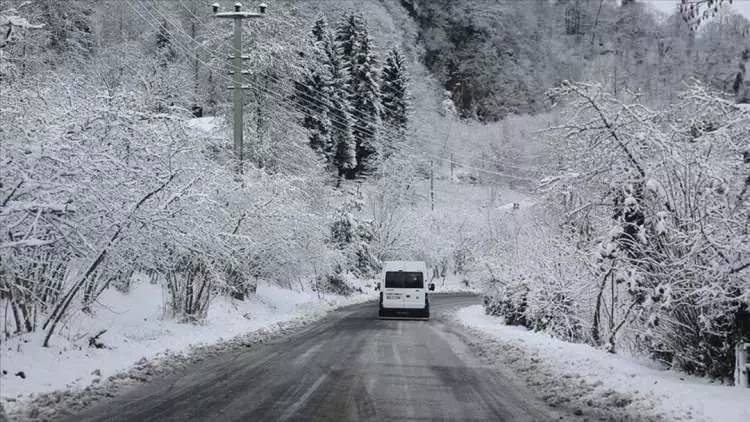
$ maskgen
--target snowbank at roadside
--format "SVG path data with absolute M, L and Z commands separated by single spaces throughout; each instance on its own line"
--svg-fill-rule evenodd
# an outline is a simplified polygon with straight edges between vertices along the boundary
M 579 415 L 620 420 L 646 421 L 651 420 L 685 420 L 725 422 L 750 422 L 750 390 L 712 383 L 705 379 L 661 369 L 627 356 L 613 355 L 586 345 L 563 342 L 542 333 L 531 332 L 522 327 L 504 325 L 502 319 L 485 315 L 481 304 L 461 309 L 457 314 L 458 321 L 478 334 L 474 346 L 487 358 L 511 370 L 523 379 L 551 405 L 567 408 Z
M 145 283 L 137 283 L 127 295 L 110 288 L 103 294 L 91 315 L 80 313 L 73 316 L 53 339 L 49 348 L 42 347 L 43 332 L 3 340 L 0 351 L 0 403 L 9 407 L 32 394 L 36 395 L 56 390 L 80 389 L 134 366 L 137 362 L 188 351 L 197 346 L 217 343 L 255 331 L 274 332 L 290 321 L 318 319 L 334 308 L 375 298 L 375 294 L 362 294 L 350 297 L 326 295 L 319 298 L 315 292 L 299 292 L 264 284 L 259 285 L 256 295 L 245 301 L 238 301 L 218 296 L 211 304 L 208 317 L 203 324 L 189 324 L 163 318 L 163 303 L 161 286 Z M 89 347 L 88 338 L 106 329 L 99 339 L 106 346 L 101 349 Z

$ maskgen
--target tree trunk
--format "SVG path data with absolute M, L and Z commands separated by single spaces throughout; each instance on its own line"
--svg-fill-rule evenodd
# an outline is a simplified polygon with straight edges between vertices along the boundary
M 632 310 L 637 303 L 637 301 L 633 301 L 628 308 L 623 318 L 620 322 L 611 332 L 609 338 L 607 352 L 615 354 L 615 348 L 616 336 L 619 331 L 624 325 L 627 321 Z
M 591 333 L 593 342 L 595 346 L 601 345 L 600 328 L 600 318 L 601 306 L 603 298 L 603 292 L 606 286 L 607 279 L 613 271 L 614 265 L 612 265 L 608 271 L 604 276 L 600 285 L 598 293 L 594 312 L 593 317 L 592 329 Z
M 186 284 L 185 293 L 185 304 L 184 311 L 186 315 L 192 315 L 193 287 L 193 274 L 192 269 L 189 269 L 186 275 L 185 280 Z

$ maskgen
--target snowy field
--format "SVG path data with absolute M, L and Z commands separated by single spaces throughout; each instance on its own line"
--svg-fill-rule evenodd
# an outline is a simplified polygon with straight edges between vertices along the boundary
M 29 396 L 59 390 L 81 389 L 104 380 L 110 376 L 156 358 L 187 352 L 198 346 L 217 343 L 254 332 L 272 333 L 294 321 L 302 322 L 320 318 L 333 308 L 376 298 L 374 294 L 361 294 L 350 297 L 327 295 L 319 298 L 313 291 L 297 292 L 265 284 L 260 284 L 256 295 L 245 301 L 237 301 L 218 296 L 210 307 L 207 320 L 200 324 L 179 323 L 173 320 L 163 319 L 162 287 L 145 282 L 136 284 L 128 295 L 110 288 L 103 294 L 93 316 L 81 313 L 73 316 L 59 335 L 53 337 L 50 348 L 42 348 L 43 332 L 11 338 L 3 343 L 0 355 L 0 378 L 2 402 L 6 407 Z M 88 339 L 103 330 L 107 330 L 99 339 L 105 346 L 100 349 L 89 347 Z
M 705 379 L 661 369 L 632 357 L 613 355 L 586 345 L 563 342 L 542 333 L 531 332 L 522 327 L 504 325 L 501 318 L 485 315 L 481 304 L 461 309 L 457 314 L 458 321 L 474 331 L 477 336 L 474 344 L 483 356 L 502 367 L 508 368 L 523 379 L 551 405 L 567 408 L 579 415 L 615 420 L 645 421 L 658 420 L 722 422 L 750 422 L 750 390 L 712 383 Z

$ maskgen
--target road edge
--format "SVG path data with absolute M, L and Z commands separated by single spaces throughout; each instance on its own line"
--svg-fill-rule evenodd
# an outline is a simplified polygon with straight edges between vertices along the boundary
M 513 342 L 503 340 L 466 323 L 460 319 L 459 312 L 469 307 L 464 307 L 456 310 L 449 316 L 452 322 L 465 329 L 467 333 L 466 340 L 467 344 L 480 360 L 507 374 L 526 387 L 540 400 L 574 420 L 600 420 L 644 422 L 662 422 L 670 420 L 667 415 L 654 411 L 653 406 L 649 406 L 647 397 L 634 397 L 630 395 L 625 396 L 611 389 L 601 391 L 601 383 L 591 381 L 581 376 L 562 373 L 548 363 Z M 633 412 L 645 411 L 649 414 Z M 641 404 L 646 406 L 639 408 Z
M 190 346 L 187 350 L 179 352 L 166 352 L 150 358 L 143 358 L 136 362 L 129 368 L 101 380 L 96 379 L 87 386 L 52 391 L 13 401 L 13 406 L 7 409 L 0 402 L 0 422 L 13 421 L 26 421 L 31 422 L 55 420 L 73 416 L 89 408 L 125 393 L 131 389 L 149 382 L 154 379 L 174 374 L 185 369 L 189 366 L 220 355 L 239 351 L 295 335 L 312 325 L 328 318 L 335 312 L 345 311 L 349 308 L 376 300 L 369 299 L 362 302 L 343 304 L 326 311 L 299 316 L 276 324 L 272 327 L 258 329 L 215 343 Z

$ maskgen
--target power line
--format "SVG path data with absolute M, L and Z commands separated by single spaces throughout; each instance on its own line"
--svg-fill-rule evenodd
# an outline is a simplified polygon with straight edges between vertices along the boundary
M 154 10 L 166 21 L 188 38 L 189 41 L 206 50 L 210 55 L 215 56 L 215 53 L 212 52 L 184 31 L 180 29 L 180 25 L 176 25 L 170 21 L 168 17 L 157 10 Z M 521 168 L 496 161 L 473 157 L 462 154 L 458 154 L 473 160 L 518 170 L 527 171 L 528 169 Z M 357 110 L 350 110 L 350 115 L 357 120 L 366 122 L 372 124 L 367 116 Z M 326 108 L 327 104 L 303 92 L 298 93 L 306 98 L 308 102 L 315 102 Z M 353 127 L 371 136 L 375 136 L 373 132 L 366 128 L 361 126 L 355 126 Z M 280 79 L 271 74 L 265 76 L 283 85 L 287 82 Z M 436 145 L 436 143 L 422 137 L 414 136 L 415 139 L 428 143 Z M 304 69 L 292 63 L 288 63 L 288 65 L 301 71 L 304 71 Z M 386 129 L 382 124 L 375 127 L 379 129 Z M 193 17 L 197 17 L 183 5 L 183 6 Z M 207 31 L 214 37 L 217 32 L 211 31 Z M 480 169 L 475 167 L 474 170 L 488 172 L 484 169 Z M 309 113 L 312 109 L 310 107 L 304 106 Z M 278 22 L 278 20 L 269 17 L 269 20 Z M 215 68 L 207 64 L 206 66 L 215 70 Z M 317 116 L 308 114 L 307 115 L 314 118 Z M 527 178 L 518 177 L 516 178 L 527 180 Z M 338 122 L 340 128 L 342 122 Z M 393 142 L 393 139 L 385 138 Z M 313 91 L 320 93 L 320 90 Z
M 470 166 L 463 163 L 427 153 L 424 151 L 417 151 L 409 148 L 408 151 L 418 155 L 425 155 L 434 159 L 448 163 L 452 162 L 460 167 L 484 173 L 518 180 L 531 181 L 532 179 Z M 213 66 L 203 61 L 197 56 L 190 52 L 190 48 L 180 43 L 178 46 L 187 56 L 193 56 L 205 66 L 218 72 L 219 76 L 227 80 L 230 80 L 222 74 L 223 70 L 218 70 Z M 278 99 L 282 105 L 285 99 L 279 97 L 262 87 L 258 87 L 254 82 L 248 81 L 248 84 L 266 95 Z M 141 4 L 143 8 L 157 23 L 166 32 L 173 35 L 173 41 L 177 44 L 176 37 L 165 26 L 158 22 L 158 18 L 149 12 L 147 8 Z M 199 47 L 206 49 L 212 56 L 216 57 L 216 54 L 211 52 L 206 47 L 183 31 L 182 32 L 188 40 Z M 365 127 L 354 125 L 352 127 L 372 136 L 377 134 Z M 158 30 L 153 23 L 139 12 L 135 10 L 129 0 L 126 0 L 141 18 L 152 26 L 153 28 Z M 308 112 L 303 114 L 313 118 L 317 117 L 309 107 L 303 106 Z M 159 14 L 174 27 L 179 30 L 179 25 L 174 25 L 166 16 L 155 10 Z M 382 133 L 379 136 L 394 143 L 394 139 Z M 265 76 L 280 83 L 286 82 L 269 75 Z M 336 121 L 341 128 L 347 122 L 342 122 L 337 119 L 330 119 Z M 500 163 L 488 160 L 480 160 L 497 165 L 504 165 Z M 380 125 L 375 125 L 376 129 L 386 129 L 382 124 Z M 420 140 L 426 139 L 413 134 L 413 138 Z M 355 120 L 364 121 L 362 118 L 356 118 L 356 113 L 354 113 Z M 400 148 L 407 149 L 405 144 L 401 143 Z M 317 100 L 319 104 L 323 105 L 323 103 Z M 296 110 L 293 112 L 300 112 Z
M 137 9 L 133 5 L 130 0 L 126 0 L 133 10 L 148 24 L 157 31 L 162 30 L 172 35 L 168 28 L 160 23 L 158 18 L 151 13 L 142 3 L 137 3 L 140 5 L 144 12 L 148 13 L 154 20 L 153 22 L 147 18 Z M 224 70 L 219 70 L 202 60 L 197 55 L 193 57 L 206 67 L 207 67 L 217 71 L 218 76 L 232 83 L 232 80 L 224 75 Z M 177 48 L 188 56 L 192 56 L 188 47 L 180 43 L 174 38 L 172 40 Z M 309 136 L 298 128 L 298 132 L 305 140 Z M 154 24 L 154 21 L 158 24 L 158 28 Z M 298 147 L 295 143 L 291 143 L 296 147 Z M 159 13 L 156 9 L 155 12 Z M 169 22 L 166 18 L 165 21 Z M 170 24 L 174 24 L 170 22 Z

